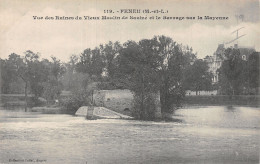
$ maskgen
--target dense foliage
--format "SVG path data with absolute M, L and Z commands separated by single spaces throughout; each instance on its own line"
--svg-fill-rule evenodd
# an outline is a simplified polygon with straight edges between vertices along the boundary
M 212 89 L 212 73 L 208 71 L 208 64 L 204 61 L 200 59 L 201 60 L 196 60 L 193 64 L 188 67 L 187 68 L 184 73 L 184 79 L 185 77 L 184 84 L 185 88 L 194 91 L 196 91 L 196 96 L 198 93 L 198 91 L 205 90 L 203 91 L 208 91 Z
M 61 92 L 62 88 L 61 83 L 59 80 L 60 76 L 64 73 L 64 68 L 60 61 L 53 57 L 51 62 L 47 59 L 39 60 L 39 54 L 28 50 L 23 57 L 14 53 L 10 54 L 8 59 L 2 60 L 1 58 L 1 78 L 5 85 L 1 85 L 1 89 L 2 93 L 16 93 L 22 90 L 24 92 L 26 103 L 27 99 L 28 91 L 33 95 L 36 103 L 39 97 L 44 97 L 48 103 L 52 103 L 56 99 L 58 98 Z M 19 82 L 20 84 L 16 86 L 24 87 L 24 89 L 20 89 L 14 90 L 10 89 L 13 84 Z
M 259 53 L 255 52 L 249 55 L 248 60 L 243 60 L 241 55 L 239 49 L 235 49 L 229 48 L 225 50 L 225 59 L 222 64 L 219 70 L 220 79 L 219 84 L 222 94 L 232 95 L 249 94 L 255 94 L 258 92 L 259 82 Z

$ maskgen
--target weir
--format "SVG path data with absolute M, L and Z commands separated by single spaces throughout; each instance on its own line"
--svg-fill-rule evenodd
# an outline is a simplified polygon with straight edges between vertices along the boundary
M 133 117 L 132 117 L 118 113 L 104 107 L 85 106 L 84 106 L 83 106 L 79 108 L 75 114 L 77 116 L 82 116 L 87 118 L 88 119 L 133 119 Z

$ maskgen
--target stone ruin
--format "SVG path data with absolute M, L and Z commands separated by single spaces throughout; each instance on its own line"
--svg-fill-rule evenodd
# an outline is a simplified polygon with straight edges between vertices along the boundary
M 95 106 L 98 106 L 105 107 L 114 111 L 125 114 L 129 115 L 131 113 L 132 107 L 133 94 L 132 93 L 130 90 L 96 90 L 95 92 L 94 90 L 93 98 Z
M 97 106 L 104 107 L 112 110 L 116 112 L 130 116 L 132 112 L 133 108 L 133 102 L 134 97 L 133 93 L 129 90 L 125 90 L 95 90 L 93 95 L 94 105 Z M 161 111 L 160 106 L 159 95 L 158 98 L 156 102 L 157 111 L 156 112 L 156 117 L 161 117 Z

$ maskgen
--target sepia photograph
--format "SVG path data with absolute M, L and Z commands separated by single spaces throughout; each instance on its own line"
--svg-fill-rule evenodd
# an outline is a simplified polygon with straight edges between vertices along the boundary
M 260 21 L 260 0 L 252 0 L 117 0 L 0 0 L 0 164 L 30 164 L 34 163 L 49 164 L 259 164 L 260 160 Z

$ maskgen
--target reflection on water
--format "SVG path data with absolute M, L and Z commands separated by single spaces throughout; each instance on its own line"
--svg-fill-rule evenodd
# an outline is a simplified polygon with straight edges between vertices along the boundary
M 11 110 L 0 110 L 0 148 L 0 163 L 10 163 L 9 159 L 25 160 L 30 159 L 48 160 L 46 163 L 148 163 L 258 163 L 259 159 L 259 144 L 260 112 L 257 108 L 241 107 L 204 107 L 198 108 L 181 109 L 175 112 L 174 118 L 183 121 L 179 122 L 148 122 L 129 120 L 85 120 L 84 118 L 61 114 L 52 115 Z

